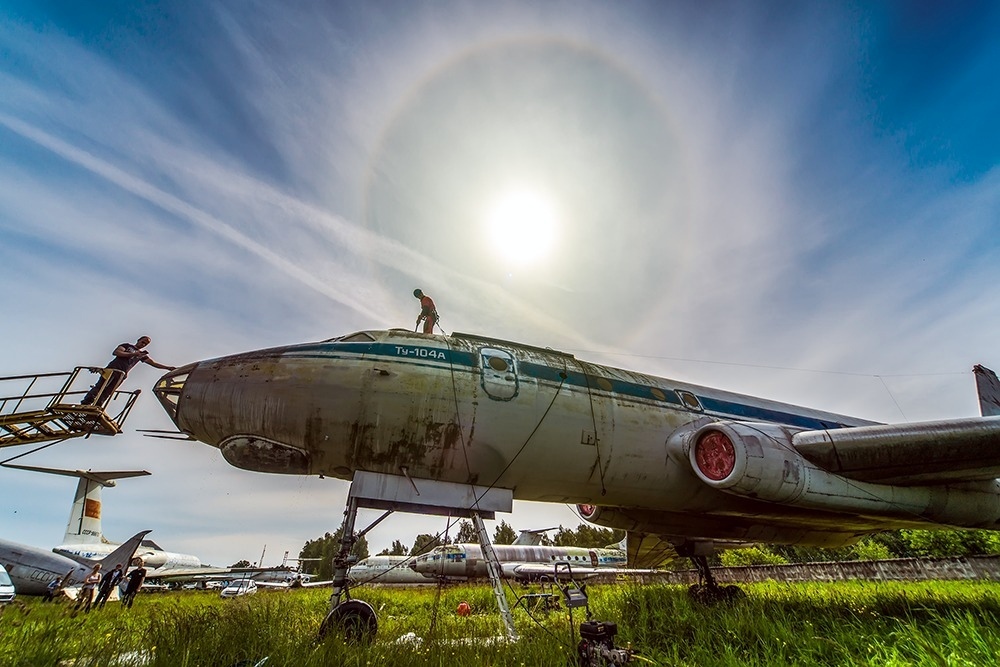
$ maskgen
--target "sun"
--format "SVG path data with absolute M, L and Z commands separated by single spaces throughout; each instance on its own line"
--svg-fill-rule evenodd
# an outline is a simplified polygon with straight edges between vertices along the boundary
M 541 260 L 550 253 L 556 237 L 557 219 L 556 208 L 551 199 L 537 192 L 526 189 L 510 190 L 498 197 L 488 209 L 486 220 L 492 250 L 503 259 L 521 265 L 529 264 Z

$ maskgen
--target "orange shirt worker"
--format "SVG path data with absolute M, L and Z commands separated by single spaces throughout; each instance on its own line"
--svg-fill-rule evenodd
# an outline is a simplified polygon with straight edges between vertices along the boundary
M 428 334 L 433 333 L 433 329 L 435 324 L 439 319 L 434 302 L 428 295 L 426 295 L 418 288 L 413 291 L 414 297 L 420 300 L 421 307 L 421 311 L 416 320 L 417 325 L 422 321 L 424 322 L 423 333 Z

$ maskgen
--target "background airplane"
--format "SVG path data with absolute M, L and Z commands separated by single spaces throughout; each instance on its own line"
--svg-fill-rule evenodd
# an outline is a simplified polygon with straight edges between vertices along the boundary
M 80 557 L 72 558 L 39 548 L 16 543 L 6 540 L 0 540 L 0 561 L 7 570 L 18 594 L 23 595 L 45 595 L 49 582 L 69 576 L 62 585 L 67 588 L 79 585 L 91 571 L 95 563 L 101 562 L 103 571 L 109 571 L 120 563 L 126 570 L 142 540 L 151 531 L 141 531 L 102 558 L 93 559 Z
M 714 590 L 705 555 L 719 542 L 759 542 L 834 547 L 850 544 L 867 534 L 898 528 L 1000 528 L 1000 419 L 991 417 L 890 425 L 585 362 L 567 353 L 469 334 L 425 335 L 398 330 L 359 332 L 331 340 L 249 352 L 187 365 L 164 375 L 153 390 L 179 430 L 219 449 L 230 465 L 260 472 L 327 475 L 352 480 L 358 471 L 396 478 L 418 489 L 420 479 L 467 488 L 471 484 L 511 490 L 514 499 L 588 504 L 584 518 L 600 525 L 628 530 L 630 563 L 642 567 L 664 542 L 695 561 Z M 989 414 L 997 377 L 977 366 L 983 415 Z
M 388 584 L 422 584 L 433 583 L 433 579 L 452 579 L 456 581 L 472 578 L 464 572 L 459 572 L 454 559 L 450 560 L 448 566 L 443 566 L 443 560 L 433 558 L 434 554 L 444 547 L 438 547 L 429 552 L 415 556 L 399 555 L 378 555 L 365 558 L 349 568 L 348 577 L 355 584 L 367 583 Z M 522 547 L 530 547 L 540 545 L 542 535 L 549 530 L 555 530 L 551 529 L 521 530 L 513 544 Z M 480 561 L 473 577 L 486 576 L 485 563 Z M 461 548 L 469 546 L 479 550 L 479 545 L 456 544 L 448 546 Z M 472 554 L 469 563 L 482 558 L 480 550 L 478 556 Z M 502 563 L 503 559 L 498 548 L 498 554 Z M 549 574 L 553 568 L 548 567 Z
M 61 544 L 52 549 L 57 553 L 72 557 L 81 557 L 90 559 L 101 558 L 114 551 L 119 545 L 104 536 L 102 528 L 102 488 L 116 486 L 115 480 L 150 475 L 146 470 L 116 471 L 65 470 L 5 463 L 3 467 L 79 478 L 65 533 Z M 202 568 L 202 563 L 197 556 L 166 551 L 151 540 L 144 540 L 135 553 L 142 557 L 150 579 L 173 571 Z
M 414 557 L 402 555 L 376 555 L 363 559 L 348 569 L 348 577 L 354 584 L 425 584 L 434 582 L 423 574 L 414 570 L 411 565 L 414 561 Z
M 493 545 L 504 577 L 520 581 L 563 578 L 571 577 L 581 579 L 601 573 L 615 573 L 630 574 L 638 571 L 627 568 L 627 554 L 623 542 L 603 548 L 587 548 L 571 546 L 559 546 Z M 437 546 L 428 553 L 417 556 L 411 566 L 415 572 L 431 578 L 455 581 L 488 578 L 488 571 L 481 545 L 468 543 Z M 571 568 L 555 567 L 556 563 L 569 563 Z

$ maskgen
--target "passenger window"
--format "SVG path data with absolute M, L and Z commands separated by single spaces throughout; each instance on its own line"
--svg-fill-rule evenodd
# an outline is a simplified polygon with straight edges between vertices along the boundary
M 504 372 L 508 370 L 509 366 L 508 362 L 501 357 L 497 356 L 488 357 L 488 363 L 490 367 L 494 370 L 498 372 Z

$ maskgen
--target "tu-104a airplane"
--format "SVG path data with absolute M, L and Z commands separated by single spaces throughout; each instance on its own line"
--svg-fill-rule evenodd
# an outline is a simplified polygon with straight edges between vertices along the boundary
M 440 485 L 468 491 L 470 509 L 498 495 L 521 500 L 580 504 L 583 517 L 599 525 L 627 530 L 630 565 L 650 566 L 671 545 L 698 565 L 709 592 L 718 592 L 703 555 L 716 543 L 751 542 L 838 547 L 875 532 L 901 528 L 958 527 L 1000 529 L 1000 385 L 991 370 L 976 367 L 983 417 L 898 425 L 878 423 L 586 362 L 566 353 L 469 334 L 431 335 L 392 330 L 360 332 L 325 341 L 260 350 L 189 364 L 162 376 L 153 390 L 180 431 L 219 449 L 232 466 L 260 472 L 328 475 L 352 481 L 352 495 L 361 482 L 387 497 L 412 487 L 417 507 Z M 347 618 L 336 614 L 345 577 L 335 573 L 332 620 Z M 353 520 L 345 523 L 345 541 L 353 534 Z M 375 623 L 364 611 L 361 623 Z

